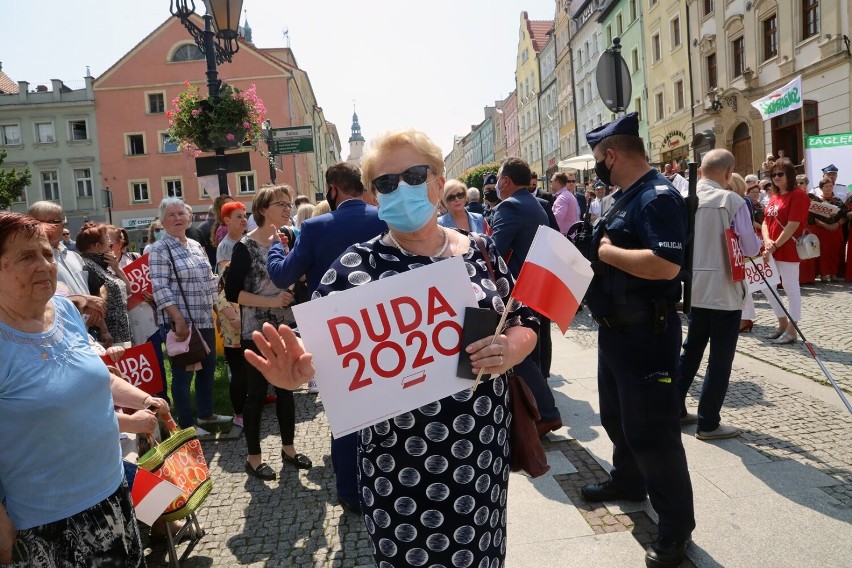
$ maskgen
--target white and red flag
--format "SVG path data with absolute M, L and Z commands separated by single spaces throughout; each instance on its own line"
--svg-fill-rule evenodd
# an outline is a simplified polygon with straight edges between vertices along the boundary
M 519 274 L 512 294 L 513 298 L 556 322 L 563 334 L 566 332 L 578 309 L 593 276 L 593 272 L 590 263 L 564 235 L 546 226 L 539 226 L 528 254 Z
M 170 504 L 182 494 L 182 489 L 139 467 L 134 478 L 131 496 L 137 519 L 150 526 L 165 510 Z

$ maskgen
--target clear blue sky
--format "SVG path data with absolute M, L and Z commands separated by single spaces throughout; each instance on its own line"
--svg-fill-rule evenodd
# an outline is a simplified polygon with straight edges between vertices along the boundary
M 275 47 L 287 45 L 281 31 L 289 29 L 290 44 L 300 66 L 308 72 L 320 105 L 329 121 L 336 122 L 347 155 L 353 99 L 356 103 L 363 133 L 369 143 L 371 136 L 392 128 L 415 127 L 425 131 L 448 154 L 455 134 L 464 134 L 484 119 L 483 108 L 513 91 L 520 11 L 527 10 L 531 19 L 553 19 L 555 6 L 554 0 L 435 0 L 420 3 L 409 0 L 322 1 L 244 0 L 244 5 L 257 47 Z M 25 80 L 35 85 L 57 78 L 79 89 L 88 65 L 96 78 L 169 16 L 169 0 L 106 1 L 102 0 L 38 0 L 26 2 L 0 0 L 0 20 L 5 23 L 0 39 L 0 58 L 4 71 L 14 80 Z M 196 0 L 197 10 L 204 13 L 203 1 Z

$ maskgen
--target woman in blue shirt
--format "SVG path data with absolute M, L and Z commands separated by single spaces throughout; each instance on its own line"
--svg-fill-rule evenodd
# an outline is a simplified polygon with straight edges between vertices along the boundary
M 446 182 L 443 193 L 443 203 L 448 213 L 438 218 L 438 224 L 447 228 L 458 228 L 468 232 L 473 232 L 483 234 L 490 234 L 490 228 L 482 215 L 470 212 L 466 210 L 467 198 L 467 189 L 464 183 L 455 178 Z
M 22 214 L 0 212 L 0 315 L 0 564 L 22 567 L 145 566 L 140 538 L 122 465 L 114 405 L 138 409 L 153 407 L 164 413 L 168 408 L 163 400 L 152 397 L 112 374 L 89 347 L 85 324 L 75 306 L 68 299 L 55 295 L 57 269 L 46 231 L 56 229 Z M 86 436 L 67 436 L 77 431 L 85 424 Z

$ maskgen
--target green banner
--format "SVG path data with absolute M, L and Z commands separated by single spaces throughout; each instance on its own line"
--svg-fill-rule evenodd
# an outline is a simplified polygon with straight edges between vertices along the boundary
M 852 145 L 852 133 L 837 133 L 839 134 L 818 135 L 805 137 L 805 148 L 810 149 L 834 147 L 847 146 Z

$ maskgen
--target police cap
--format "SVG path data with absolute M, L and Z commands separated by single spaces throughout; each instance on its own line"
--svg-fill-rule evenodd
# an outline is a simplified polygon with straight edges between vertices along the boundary
M 615 135 L 622 135 L 639 136 L 638 113 L 632 112 L 616 119 L 608 124 L 602 125 L 592 130 L 586 134 L 586 139 L 589 145 L 592 149 L 606 138 Z
M 833 173 L 838 173 L 838 168 L 833 164 L 831 164 L 827 166 L 821 169 L 824 174 Z
M 496 174 L 492 173 L 488 173 L 483 176 L 483 185 L 496 185 L 497 181 L 497 177 Z

